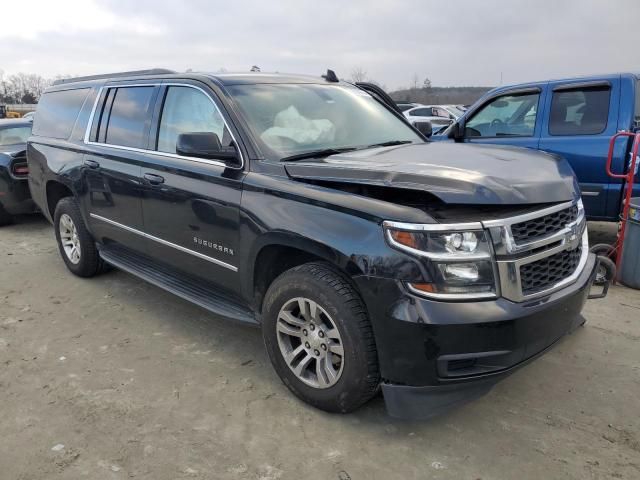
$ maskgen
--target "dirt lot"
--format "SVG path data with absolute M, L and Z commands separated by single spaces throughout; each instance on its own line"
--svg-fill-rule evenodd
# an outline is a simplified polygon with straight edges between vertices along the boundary
M 0 479 L 88 478 L 93 479 L 146 478 L 156 480 L 181 478 L 234 479 L 469 479 L 544 479 L 640 478 L 640 291 L 614 287 L 605 301 L 590 301 L 584 313 L 588 323 L 547 354 L 498 385 L 489 395 L 448 415 L 423 423 L 394 421 L 386 416 L 380 397 L 355 414 L 343 416 L 325 414 L 304 405 L 287 392 L 269 365 L 258 330 L 225 322 L 192 305 L 124 273 L 116 271 L 88 281 L 68 274 L 56 250 L 50 225 L 33 216 L 0 232 Z

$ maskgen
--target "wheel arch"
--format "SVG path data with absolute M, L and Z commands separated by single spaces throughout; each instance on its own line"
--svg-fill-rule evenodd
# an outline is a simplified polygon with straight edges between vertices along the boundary
M 254 247 L 247 263 L 246 268 L 244 291 L 246 298 L 251 299 L 256 311 L 261 312 L 264 296 L 271 283 L 284 271 L 302 264 L 316 261 L 328 263 L 349 278 L 355 275 L 362 274 L 361 268 L 353 261 L 351 257 L 338 250 L 318 241 L 292 233 L 282 232 L 273 232 L 260 237 Z M 357 289 L 355 282 L 350 283 Z
M 71 187 L 58 180 L 49 180 L 46 184 L 45 190 L 46 200 L 46 214 L 49 220 L 53 221 L 56 206 L 62 198 L 75 196 Z

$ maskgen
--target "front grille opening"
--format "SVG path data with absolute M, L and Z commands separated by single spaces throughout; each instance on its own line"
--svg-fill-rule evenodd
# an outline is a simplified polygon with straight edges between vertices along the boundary
M 552 287 L 559 282 L 571 276 L 577 269 L 582 253 L 582 247 L 580 246 L 572 250 L 566 250 L 534 262 L 520 266 L 520 272 L 522 291 L 523 295 L 529 295 L 534 294 Z
M 523 222 L 518 223 L 511 225 L 511 232 L 516 243 L 527 243 L 550 235 L 559 231 L 568 224 L 576 221 L 578 216 L 578 207 L 575 205 L 566 209 L 547 215 Z

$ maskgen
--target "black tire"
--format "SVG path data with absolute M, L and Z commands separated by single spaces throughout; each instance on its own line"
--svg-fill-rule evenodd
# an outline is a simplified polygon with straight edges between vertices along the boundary
M 93 277 L 102 271 L 104 267 L 94 240 L 87 230 L 81 215 L 79 207 L 76 201 L 73 197 L 65 197 L 59 201 L 55 208 L 54 219 L 54 229 L 60 253 L 68 269 L 73 273 L 81 277 Z M 69 216 L 76 228 L 80 249 L 80 258 L 78 263 L 73 263 L 65 251 L 61 240 L 60 225 L 60 219 L 65 214 Z
M 609 258 L 615 261 L 616 251 L 615 247 L 609 244 L 597 244 L 592 246 L 589 250 L 590 252 L 595 254 L 599 256 L 604 256 Z
M 596 275 L 594 280 L 594 284 L 601 285 L 607 282 L 611 282 L 615 281 L 617 273 L 617 269 L 615 263 L 611 259 L 607 257 L 602 255 L 598 255 L 598 259 L 599 263 L 597 268 Z
M 310 405 L 329 412 L 344 413 L 353 411 L 369 400 L 376 394 L 380 381 L 377 353 L 373 332 L 362 300 L 347 278 L 328 264 L 320 263 L 309 263 L 291 269 L 280 275 L 270 286 L 265 296 L 263 307 L 262 332 L 267 351 L 274 368 L 285 385 L 298 397 Z M 284 305 L 298 297 L 305 297 L 317 303 L 331 318 L 340 335 L 344 353 L 344 362 L 340 376 L 335 384 L 327 388 L 317 388 L 308 385 L 298 378 L 287 364 L 279 347 L 276 325 L 280 311 Z
M 13 217 L 8 213 L 7 213 L 5 209 L 0 204 L 0 226 L 4 226 L 13 223 Z

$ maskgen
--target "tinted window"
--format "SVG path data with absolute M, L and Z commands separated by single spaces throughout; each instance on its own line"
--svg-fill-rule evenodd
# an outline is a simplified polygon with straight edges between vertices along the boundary
M 609 108 L 610 87 L 596 88 L 553 92 L 549 125 L 549 134 L 554 135 L 585 135 L 602 133 L 606 129 Z
M 70 136 L 77 117 L 90 89 L 76 89 L 74 90 L 57 91 L 46 93 L 41 98 L 37 107 L 38 114 L 34 117 L 33 134 L 36 135 L 55 138 L 66 139 Z
M 0 129 L 0 146 L 19 144 L 26 143 L 28 138 L 31 134 L 31 126 L 20 126 L 18 127 L 12 127 L 8 128 Z
M 485 105 L 465 123 L 465 135 L 469 137 L 532 136 L 534 132 L 539 98 L 539 93 L 508 95 L 495 98 Z
M 148 130 L 149 109 L 154 90 L 154 87 L 126 87 L 117 89 L 110 113 L 105 138 L 105 143 L 122 146 L 141 148 L 146 148 L 145 138 Z
M 164 103 L 158 134 L 157 150 L 170 153 L 176 153 L 176 145 L 178 137 L 181 133 L 210 132 L 215 133 L 223 145 L 228 146 L 231 142 L 231 138 L 226 128 L 222 117 L 210 98 L 200 91 L 189 87 L 169 87 Z
M 409 114 L 412 116 L 433 116 L 433 113 L 432 108 L 420 108 L 415 110 L 414 110 Z

